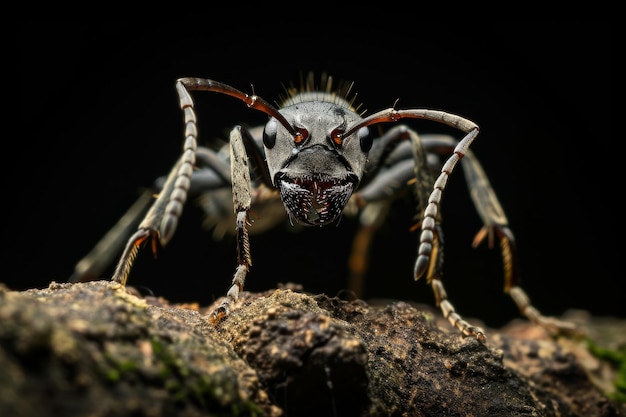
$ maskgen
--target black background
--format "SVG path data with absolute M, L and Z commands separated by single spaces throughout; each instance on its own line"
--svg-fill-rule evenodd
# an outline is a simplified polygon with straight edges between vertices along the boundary
M 303 22 L 234 21 L 222 28 L 213 18 L 143 22 L 127 19 L 88 21 L 21 21 L 17 33 L 17 79 L 5 81 L 16 84 L 19 122 L 11 134 L 5 133 L 3 205 L 5 209 L 2 281 L 12 289 L 44 287 L 51 281 L 66 281 L 79 261 L 153 179 L 167 172 L 182 147 L 182 118 L 174 88 L 175 79 L 185 76 L 209 77 L 259 95 L 273 103 L 289 81 L 297 81 L 302 71 L 328 72 L 338 79 L 353 80 L 359 100 L 370 113 L 391 106 L 442 109 L 478 122 L 482 130 L 472 147 L 491 179 L 517 239 L 525 289 L 543 313 L 558 314 L 569 308 L 586 308 L 597 314 L 624 316 L 623 275 L 618 256 L 617 206 L 623 186 L 615 186 L 622 155 L 617 151 L 612 130 L 612 29 L 607 22 L 499 20 L 486 23 L 412 21 L 411 26 L 398 22 L 354 21 L 355 27 L 331 20 L 325 27 Z M 447 271 L 444 280 L 450 298 L 460 313 L 496 325 L 518 316 L 512 301 L 502 293 L 501 266 L 497 252 L 469 246 L 480 224 L 465 190 L 461 169 L 455 171 L 444 199 Z M 234 242 L 212 242 L 210 234 L 199 229 L 200 211 L 189 204 L 175 237 L 155 261 L 147 250 L 141 253 L 128 281 L 175 301 L 198 301 L 205 305 L 226 292 L 236 263 Z M 306 290 L 334 295 L 346 286 L 346 259 L 355 225 L 346 219 L 339 226 L 294 233 L 283 229 L 251 239 L 253 264 L 245 289 L 263 290 L 288 281 L 303 282 Z M 380 231 L 372 257 L 366 297 L 387 297 L 433 303 L 432 290 L 412 277 L 417 235 L 408 233 L 411 212 L 400 204 L 389 223 Z M 226 96 L 197 92 L 200 140 L 206 141 L 238 123 L 262 124 L 265 116 Z M 438 124 L 415 120 L 411 125 L 421 132 L 442 131 Z

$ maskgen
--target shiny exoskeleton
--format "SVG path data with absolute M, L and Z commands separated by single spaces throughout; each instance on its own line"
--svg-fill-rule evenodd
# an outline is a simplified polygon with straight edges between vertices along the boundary
M 235 230 L 238 251 L 237 268 L 226 296 L 210 316 L 213 323 L 218 323 L 228 315 L 243 288 L 251 263 L 248 229 L 250 225 L 249 213 L 252 208 L 258 217 L 251 227 L 262 231 L 270 229 L 288 217 L 290 221 L 308 227 L 326 226 L 337 221 L 344 212 L 360 213 L 363 233 L 384 219 L 384 207 L 403 190 L 410 189 L 417 197 L 417 224 L 421 229 L 414 273 L 415 280 L 425 275 L 443 315 L 464 335 L 485 341 L 485 331 L 463 320 L 449 301 L 442 283 L 443 251 L 440 205 L 445 187 L 459 160 L 475 206 L 484 224 L 473 241 L 476 246 L 486 237 L 499 240 L 504 266 L 505 291 L 509 293 L 523 314 L 531 320 L 554 330 L 572 330 L 572 324 L 541 315 L 531 304 L 525 292 L 520 288 L 514 236 L 496 196 L 479 162 L 469 148 L 480 129 L 474 122 L 457 115 L 435 110 L 389 108 L 365 117 L 358 110 L 350 93 L 351 84 L 333 85 L 332 78 L 322 75 L 318 86 L 310 73 L 299 88 L 289 88 L 279 107 L 275 107 L 256 95 L 249 95 L 223 83 L 203 78 L 181 78 L 175 83 L 185 123 L 183 153 L 167 176 L 157 181 L 158 197 L 145 194 L 88 256 L 78 263 L 71 281 L 93 279 L 101 271 L 122 238 L 127 239 L 133 218 L 142 213 L 142 221 L 127 241 L 111 280 L 125 284 L 139 248 L 147 241 L 165 246 L 173 235 L 189 194 L 202 196 L 201 202 L 207 214 L 207 223 L 221 234 Z M 208 91 L 234 97 L 253 109 L 266 113 L 270 117 L 263 129 L 247 129 L 237 126 L 230 133 L 228 155 L 198 145 L 197 120 L 191 95 L 192 91 Z M 397 122 L 405 119 L 424 119 L 452 126 L 465 134 L 459 141 L 445 134 L 420 136 L 406 125 L 399 124 L 375 136 L 370 126 Z M 149 210 L 144 216 L 141 208 L 150 204 Z M 358 274 L 357 261 L 353 270 Z

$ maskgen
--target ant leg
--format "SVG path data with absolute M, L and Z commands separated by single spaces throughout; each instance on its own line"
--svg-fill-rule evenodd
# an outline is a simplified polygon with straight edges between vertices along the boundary
M 136 231 L 129 239 L 115 269 L 112 280 L 125 285 L 129 274 L 139 249 L 146 241 L 152 239 L 152 249 L 154 253 L 157 248 L 157 240 L 163 247 L 167 244 L 174 234 L 187 197 L 196 160 L 197 142 L 197 122 L 195 113 L 193 109 L 193 101 L 189 93 L 179 81 L 176 87 L 179 98 L 180 107 L 184 114 L 185 130 L 185 139 L 183 149 L 183 153 L 169 173 L 161 191 Z
M 167 177 L 163 176 L 156 179 L 151 187 L 143 191 L 139 197 L 108 232 L 100 239 L 90 252 L 77 262 L 68 282 L 85 282 L 98 279 L 111 264 L 131 235 L 137 228 L 140 222 L 145 216 L 156 195 L 162 191 Z M 230 166 L 219 158 L 213 150 L 207 148 L 199 147 L 197 151 L 197 161 L 200 167 L 192 173 L 189 195 L 201 195 L 210 194 L 221 189 L 228 189 L 230 194 Z
M 432 180 L 432 171 L 424 168 L 429 167 L 427 148 L 415 132 L 410 131 L 411 140 L 413 147 L 415 161 L 416 189 L 418 197 L 418 208 L 425 207 L 423 211 L 423 218 L 420 224 L 421 228 L 420 243 L 414 272 L 415 280 L 418 280 L 425 272 L 427 281 L 431 286 L 435 296 L 436 302 L 446 319 L 465 336 L 471 336 L 483 343 L 487 340 L 483 328 L 472 325 L 459 315 L 449 300 L 441 279 L 443 275 L 443 232 L 441 228 L 441 215 L 438 209 L 446 183 L 456 163 L 469 152 L 469 143 L 479 131 L 475 130 L 470 132 L 463 141 L 457 143 L 453 150 L 453 154 L 444 164 L 439 175 L 435 181 Z M 432 191 L 429 195 L 427 187 L 433 186 Z
M 152 240 L 152 252 L 156 253 L 158 241 L 164 247 L 173 236 L 186 199 L 190 184 L 194 155 L 190 152 L 186 152 L 177 162 L 172 169 L 165 182 L 163 188 L 138 227 L 137 231 L 130 237 L 115 269 L 112 280 L 125 285 L 132 266 L 140 248 L 147 240 Z
M 459 315 L 449 300 L 441 279 L 442 275 L 443 257 L 443 235 L 439 222 L 432 227 L 433 233 L 431 258 L 426 278 L 432 289 L 435 296 L 436 303 L 440 308 L 444 316 L 449 322 L 453 326 L 459 330 L 463 336 L 472 336 L 484 344 L 486 340 L 485 331 L 480 327 L 472 325 Z M 429 217 L 425 222 L 432 220 Z
M 116 223 L 98 242 L 89 253 L 76 263 L 74 270 L 68 281 L 72 283 L 92 281 L 98 279 L 105 270 L 111 265 L 114 258 L 122 248 L 125 241 L 137 227 L 140 221 L 145 214 L 149 206 L 154 201 L 153 190 L 145 190 L 139 197 Z
M 359 225 L 352 246 L 349 262 L 349 278 L 348 289 L 357 297 L 363 297 L 365 276 L 368 266 L 369 251 L 376 233 L 384 222 L 389 212 L 392 201 L 405 192 L 410 190 L 411 182 L 415 180 L 414 167 L 415 163 L 409 139 L 408 128 L 404 125 L 396 125 L 376 139 L 381 145 L 368 157 L 375 168 L 369 173 L 373 177 L 368 181 L 352 196 L 350 206 L 346 212 L 352 213 L 359 210 Z
M 241 127 L 237 126 L 231 131 L 230 138 L 231 162 L 231 171 L 233 198 L 233 205 L 236 216 L 237 256 L 238 265 L 233 278 L 231 286 L 221 304 L 209 314 L 209 318 L 212 323 L 216 324 L 228 315 L 231 308 L 235 303 L 244 287 L 245 279 L 251 265 L 250 245 L 247 227 L 249 223 L 248 218 L 248 212 L 251 206 L 251 188 L 250 169 L 248 165 L 248 159 L 242 135 Z
M 376 233 L 382 225 L 388 214 L 391 202 L 386 200 L 368 202 L 362 209 L 359 216 L 359 225 L 353 240 L 348 262 L 349 271 L 348 284 L 348 289 L 356 298 L 362 298 L 365 293 L 365 276 L 367 272 L 369 264 L 370 249 Z
M 540 325 L 554 333 L 565 332 L 563 333 L 577 332 L 577 326 L 573 323 L 542 315 L 531 303 L 529 298 L 525 292 L 519 285 L 521 280 L 515 239 L 513 233 L 509 227 L 507 218 L 495 194 L 481 165 L 472 153 L 468 152 L 467 157 L 462 165 L 471 197 L 484 225 L 474 238 L 472 246 L 477 247 L 486 237 L 490 248 L 493 247 L 494 234 L 499 240 L 503 263 L 504 275 L 504 292 L 508 294 L 516 304 L 521 314 L 527 317 L 530 321 Z
M 476 247 L 486 238 L 490 248 L 494 247 L 494 237 L 499 240 L 503 263 L 504 281 L 504 291 L 513 299 L 522 315 L 553 332 L 576 332 L 578 327 L 574 324 L 551 317 L 544 316 L 532 305 L 528 296 L 520 286 L 520 277 L 518 257 L 514 235 L 508 225 L 508 220 L 482 166 L 471 150 L 468 150 L 461 164 L 469 192 L 475 207 L 484 225 L 475 236 L 472 246 Z M 441 135 L 430 139 L 426 146 L 430 149 L 446 150 L 451 151 L 457 143 L 453 138 Z
M 352 202 L 360 209 L 359 216 L 359 225 L 352 246 L 349 262 L 349 268 L 350 272 L 348 288 L 357 297 L 362 297 L 364 293 L 365 282 L 365 276 L 369 263 L 368 259 L 371 245 L 376 233 L 387 218 L 392 201 L 410 189 L 410 182 L 414 177 L 414 162 L 411 155 L 409 142 L 402 142 L 408 146 L 407 158 L 402 159 L 402 150 L 398 148 L 398 152 L 394 152 L 388 159 L 382 162 L 387 166 L 378 169 L 373 179 L 353 195 Z M 394 133 L 401 134 L 397 128 Z

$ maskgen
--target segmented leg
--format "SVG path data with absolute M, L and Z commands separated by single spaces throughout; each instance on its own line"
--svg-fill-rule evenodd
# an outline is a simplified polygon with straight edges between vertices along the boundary
M 392 167 L 386 171 L 378 173 L 374 181 L 368 184 L 355 195 L 358 206 L 367 208 L 369 203 L 387 200 L 401 189 L 407 187 L 407 181 L 412 180 L 417 197 L 417 212 L 424 212 L 424 217 L 419 223 L 422 229 L 420 240 L 419 254 L 415 267 L 415 279 L 417 280 L 425 273 L 435 295 L 436 303 L 440 308 L 445 318 L 465 336 L 473 336 L 482 342 L 486 340 L 484 330 L 470 324 L 461 317 L 447 298 L 447 294 L 441 280 L 443 264 L 443 235 L 440 225 L 439 203 L 448 178 L 458 160 L 462 158 L 468 150 L 469 146 L 478 133 L 478 127 L 469 121 L 450 114 L 432 113 L 426 112 L 426 118 L 443 122 L 459 128 L 468 134 L 461 142 L 455 142 L 456 146 L 453 154 L 444 165 L 437 180 L 433 179 L 432 163 L 425 143 L 429 142 L 430 135 L 423 141 L 414 131 L 403 125 L 395 126 L 379 139 L 384 143 L 380 155 L 370 156 L 378 161 L 375 166 L 383 166 L 388 159 Z M 358 260 L 363 257 L 363 253 L 367 248 L 373 234 L 372 227 L 376 228 L 376 221 L 362 225 L 363 232 L 362 241 L 356 241 L 351 262 L 360 267 Z M 360 275 L 355 275 L 350 284 L 360 291 L 362 285 Z M 403 113 L 407 117 L 421 117 L 425 114 L 419 111 L 412 112 Z M 403 143 L 412 144 L 412 152 L 405 156 Z
M 157 249 L 157 240 L 164 247 L 172 237 L 175 231 L 186 200 L 195 161 L 195 137 L 192 142 L 188 136 L 186 142 L 185 151 L 170 172 L 160 193 L 136 231 L 129 240 L 113 274 L 112 280 L 125 285 L 129 274 L 139 249 L 147 240 L 152 240 L 152 249 L 155 253 Z
M 152 240 L 152 251 L 156 251 L 157 240 L 163 246 L 167 244 L 174 234 L 187 197 L 196 160 L 197 140 L 196 120 L 191 97 L 187 91 L 181 83 L 176 83 L 177 91 L 179 95 L 180 106 L 184 113 L 185 129 L 185 140 L 183 148 L 183 153 L 170 172 L 160 193 L 136 231 L 129 240 L 115 269 L 112 280 L 125 285 L 129 274 L 139 249 L 147 240 Z
M 444 164 L 438 177 L 434 182 L 433 189 L 428 198 L 428 203 L 424 210 L 424 216 L 420 224 L 421 228 L 420 243 L 415 267 L 414 276 L 417 281 L 425 272 L 427 281 L 431 286 L 435 296 L 436 303 L 440 308 L 445 318 L 465 336 L 472 336 L 483 343 L 487 340 L 483 329 L 470 324 L 459 315 L 449 300 L 441 279 L 443 272 L 443 234 L 440 224 L 440 213 L 438 209 L 443 191 L 450 175 L 455 165 L 469 150 L 469 146 L 478 133 L 478 128 L 474 127 L 457 145 L 452 155 Z M 431 174 L 425 168 L 429 167 L 427 151 L 423 143 L 415 132 L 409 131 L 413 147 L 415 160 L 416 188 L 419 202 L 423 201 L 427 186 L 432 183 Z
M 164 245 L 168 243 L 175 231 L 191 186 L 191 179 L 196 161 L 197 143 L 197 123 L 192 99 L 183 82 L 179 81 L 176 85 L 181 107 L 184 113 L 185 129 L 185 143 L 183 153 L 167 177 L 160 193 L 136 231 L 129 240 L 118 263 L 112 279 L 125 285 L 130 271 L 140 247 L 151 238 L 155 252 L 157 241 Z M 230 134 L 231 167 L 230 178 L 232 183 L 233 201 L 236 217 L 238 264 L 231 286 L 223 302 L 208 316 L 212 322 L 216 323 L 225 317 L 243 289 L 245 278 L 251 264 L 251 260 L 247 227 L 248 223 L 248 212 L 251 206 L 251 182 L 245 143 L 240 128 L 236 127 Z M 209 162 L 212 155 L 202 155 L 206 158 Z M 224 178 L 227 174 L 216 172 Z
M 504 287 L 504 292 L 509 294 L 517 306 L 520 312 L 532 322 L 542 326 L 553 333 L 576 333 L 579 331 L 578 326 L 574 323 L 565 321 L 552 317 L 544 316 L 532 305 L 528 296 L 523 289 L 519 286 L 520 278 L 515 241 L 513 234 L 509 227 L 504 224 L 497 224 L 497 225 L 485 223 L 482 229 L 477 233 L 473 242 L 473 247 L 477 246 L 489 235 L 488 244 L 492 247 L 492 234 L 499 239 L 501 252 L 502 256 L 505 282 Z M 490 205 L 499 207 L 499 204 L 494 194 L 490 193 L 493 201 Z M 502 211 L 501 215 L 496 217 L 507 220 Z M 486 176 L 482 179 L 486 181 Z M 485 186 L 489 186 L 487 181 Z M 484 211 L 481 216 L 485 215 Z
M 483 223 L 483 227 L 476 235 L 471 246 L 476 247 L 487 237 L 489 248 L 493 247 L 495 238 L 499 240 L 503 264 L 504 286 L 504 292 L 510 295 L 523 315 L 533 322 L 555 332 L 569 332 L 576 331 L 576 325 L 551 317 L 544 316 L 535 308 L 531 304 L 529 298 L 519 285 L 520 281 L 519 265 L 514 235 L 508 226 L 508 220 L 484 171 L 478 160 L 468 148 L 465 153 L 465 158 L 461 164 L 469 192 L 475 207 Z M 453 150 L 457 143 L 453 138 L 443 135 L 429 137 L 424 143 L 425 147 L 430 150 L 436 149 L 440 152 Z
M 145 218 L 148 211 L 155 201 L 155 195 L 161 193 L 168 177 L 158 177 L 154 182 L 152 187 L 143 191 L 139 197 L 117 222 L 97 243 L 91 251 L 76 263 L 74 270 L 68 281 L 73 282 L 84 282 L 99 279 L 124 247 L 133 233 L 137 233 L 137 229 L 141 221 Z M 207 148 L 199 147 L 196 152 L 198 169 L 194 171 L 188 191 L 189 195 L 212 195 L 223 190 L 227 191 L 229 201 L 231 191 L 230 164 L 219 158 L 216 152 Z M 139 248 L 142 232 L 130 241 L 135 243 L 126 246 L 127 254 L 123 256 L 125 265 L 130 263 L 131 253 Z M 151 224 L 158 225 L 160 220 L 155 219 Z M 232 227 L 232 221 L 227 224 Z M 128 264 L 126 270 L 131 269 Z M 231 206 L 227 203 L 230 211 Z
M 376 233 L 388 214 L 390 202 L 384 201 L 375 201 L 367 204 L 362 210 L 359 217 L 359 226 L 354 237 L 348 263 L 349 270 L 348 289 L 356 298 L 362 298 L 365 292 L 365 277 L 369 264 L 370 249 Z
M 251 264 L 251 259 L 248 232 L 248 212 L 251 206 L 251 182 L 247 156 L 240 127 L 237 127 L 231 131 L 230 139 L 231 159 L 231 170 L 233 197 L 233 205 L 236 215 L 238 265 L 235 272 L 230 289 L 222 302 L 208 317 L 214 325 L 228 315 L 233 304 L 237 301 L 239 294 L 243 289 L 247 273 Z
M 110 267 L 113 261 L 119 254 L 131 234 L 135 231 L 154 199 L 152 190 L 145 190 L 117 222 L 98 242 L 89 253 L 76 263 L 74 270 L 68 281 L 74 283 L 92 281 L 100 278 L 105 270 Z
M 365 275 L 368 268 L 369 251 L 376 233 L 386 219 L 393 199 L 410 188 L 409 184 L 414 178 L 414 161 L 405 126 L 401 125 L 394 127 L 377 139 L 382 144 L 377 149 L 379 153 L 370 153 L 369 158 L 375 169 L 367 173 L 372 179 L 368 178 L 357 192 L 351 198 L 350 207 L 343 212 L 360 210 L 359 217 L 359 227 L 356 232 L 349 260 L 349 268 L 350 272 L 348 288 L 356 297 L 362 297 L 364 293 L 364 287 Z M 353 210 L 352 205 L 356 206 Z
M 233 284 L 221 306 L 210 317 L 215 323 L 225 316 L 243 288 L 246 274 L 251 264 L 247 226 L 248 222 L 248 212 L 251 207 L 251 182 L 247 159 L 249 153 L 257 180 L 270 185 L 269 175 L 259 145 L 250 132 L 235 128 L 231 133 L 230 149 L 231 157 L 230 170 L 224 168 L 228 166 L 213 150 L 197 147 L 197 122 L 190 90 L 215 91 L 240 98 L 253 108 L 270 112 L 275 118 L 283 117 L 261 98 L 254 96 L 250 97 L 228 86 L 209 80 L 191 78 L 178 80 L 176 85 L 180 106 L 184 113 L 185 131 L 185 141 L 182 155 L 164 180 L 158 179 L 154 185 L 160 191 L 135 232 L 128 240 L 111 279 L 125 285 L 139 249 L 148 241 L 152 241 L 152 251 L 156 252 L 158 243 L 165 247 L 174 234 L 185 203 L 189 194 L 220 189 L 227 185 L 232 185 L 233 199 L 236 217 L 236 231 L 238 242 L 238 267 L 233 280 Z M 77 266 L 77 270 L 71 278 L 72 282 L 89 279 L 97 271 L 103 268 L 101 260 L 108 261 L 132 227 L 129 223 L 135 223 L 149 202 L 145 194 L 92 251 Z M 260 202 L 279 200 L 260 191 L 254 195 Z M 197 161 L 207 169 L 192 178 Z M 275 223 L 266 221 L 266 228 Z M 94 261 L 94 255 L 100 259 Z M 266 189 L 260 185 L 259 190 Z

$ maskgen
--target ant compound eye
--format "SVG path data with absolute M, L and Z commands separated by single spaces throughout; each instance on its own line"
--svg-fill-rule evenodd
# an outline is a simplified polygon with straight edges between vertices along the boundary
M 365 127 L 362 128 L 357 131 L 357 134 L 359 138 L 361 148 L 363 152 L 369 152 L 373 144 L 373 138 L 370 134 L 369 128 Z
M 300 144 L 306 140 L 309 136 L 309 132 L 307 129 L 300 127 L 295 128 L 297 129 L 298 134 L 294 137 L 294 141 L 296 144 Z
M 343 140 L 343 134 L 346 132 L 342 129 L 334 129 L 331 133 L 330 137 L 334 145 L 338 147 L 342 146 Z
M 270 149 L 274 147 L 276 142 L 277 130 L 277 125 L 275 120 L 272 120 L 267 123 L 263 132 L 263 143 L 266 148 Z

